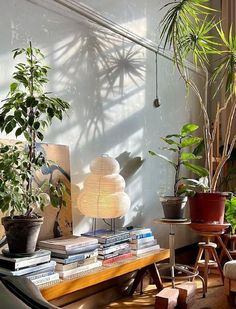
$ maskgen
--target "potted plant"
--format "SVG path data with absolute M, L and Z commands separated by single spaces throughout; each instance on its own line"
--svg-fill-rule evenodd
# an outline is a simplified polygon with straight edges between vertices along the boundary
M 165 160 L 174 168 L 175 172 L 173 191 L 173 196 L 164 196 L 159 198 L 163 207 L 163 211 L 166 218 L 171 219 L 182 219 L 184 216 L 184 210 L 187 199 L 186 193 L 190 190 L 190 184 L 187 188 L 182 183 L 187 180 L 191 181 L 190 179 L 186 179 L 186 177 L 181 176 L 181 166 L 192 172 L 198 176 L 203 177 L 208 175 L 208 171 L 204 168 L 191 162 L 193 160 L 198 160 L 202 158 L 198 153 L 199 147 L 202 141 L 202 137 L 193 136 L 193 134 L 199 127 L 195 124 L 189 123 L 184 125 L 181 129 L 179 133 L 175 134 L 167 135 L 161 139 L 168 145 L 162 149 L 172 152 L 175 156 L 174 160 L 150 150 L 148 151 L 152 155 L 157 156 Z M 195 150 L 192 152 L 186 152 L 186 148 L 193 147 L 191 146 L 195 146 Z
M 197 98 L 203 115 L 204 125 L 203 129 L 205 150 L 206 167 L 209 171 L 208 182 L 209 189 L 208 192 L 197 193 L 195 196 L 189 199 L 190 205 L 190 214 L 193 222 L 223 223 L 224 217 L 224 207 L 226 196 L 224 193 L 218 192 L 218 181 L 223 168 L 225 164 L 230 157 L 236 140 L 236 135 L 232 136 L 232 126 L 236 108 L 235 100 L 236 88 L 235 80 L 236 76 L 236 37 L 230 29 L 228 36 L 224 32 L 220 21 L 215 20 L 213 16 L 214 11 L 207 0 L 179 0 L 169 2 L 164 6 L 167 10 L 162 21 L 161 39 L 164 43 L 164 48 L 171 48 L 173 51 L 173 60 L 182 78 L 185 82 L 188 89 L 191 89 Z M 214 150 L 221 114 L 223 113 L 228 116 L 225 122 L 226 126 L 223 138 L 222 153 L 220 157 L 215 158 Z M 205 76 L 205 85 L 203 89 L 197 85 L 191 78 L 185 63 L 192 58 L 194 64 Z M 220 93 L 222 99 L 220 104 L 216 104 L 215 113 L 209 114 L 210 105 L 214 100 L 215 96 Z M 214 56 L 214 67 L 212 73 L 211 70 L 209 56 Z
M 47 75 L 49 67 L 42 64 L 43 55 L 39 49 L 31 47 L 31 42 L 28 48 L 15 49 L 13 58 L 17 57 L 22 54 L 25 58 L 25 62 L 20 62 L 15 66 L 16 70 L 13 74 L 14 81 L 10 84 L 10 89 L 8 95 L 0 109 L 0 129 L 7 134 L 14 131 L 16 137 L 23 135 L 26 141 L 14 144 L 0 145 L 0 210 L 4 213 L 8 213 L 8 216 L 2 218 L 2 223 L 4 226 L 10 253 L 25 253 L 30 254 L 34 252 L 38 235 L 43 218 L 39 216 L 35 210 L 39 207 L 42 208 L 49 203 L 49 196 L 61 195 L 61 191 L 56 191 L 52 184 L 46 183 L 40 188 L 35 185 L 34 178 L 36 174 L 44 164 L 50 164 L 46 161 L 42 152 L 36 152 L 36 143 L 43 140 L 44 136 L 44 130 L 50 125 L 53 118 L 57 118 L 61 120 L 63 113 L 69 108 L 69 104 L 59 98 L 50 96 L 43 88 L 48 83 Z M 48 194 L 44 194 L 45 187 L 46 185 Z

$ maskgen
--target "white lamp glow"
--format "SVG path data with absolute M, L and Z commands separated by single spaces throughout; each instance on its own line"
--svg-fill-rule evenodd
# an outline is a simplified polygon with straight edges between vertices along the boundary
M 125 186 L 125 182 L 123 178 L 119 173 L 120 167 L 118 161 L 106 155 L 97 158 L 91 162 L 90 167 L 91 173 L 87 175 L 84 181 L 84 188 L 81 192 L 79 196 L 79 203 L 78 207 L 82 214 L 94 218 L 102 218 L 106 219 L 111 218 L 116 218 L 121 216 L 125 214 L 128 210 L 130 206 L 130 200 L 128 196 L 124 191 Z

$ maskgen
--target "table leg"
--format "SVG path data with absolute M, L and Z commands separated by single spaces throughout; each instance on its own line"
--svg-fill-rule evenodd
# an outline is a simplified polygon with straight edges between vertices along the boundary
M 142 268 L 138 270 L 133 283 L 131 289 L 129 293 L 129 296 L 132 296 L 139 284 L 142 280 L 144 276 L 146 271 L 147 271 L 147 267 L 143 267 L 145 268 Z
M 174 225 L 172 224 L 170 224 L 169 242 L 170 254 L 170 262 L 171 274 L 172 288 L 175 288 L 175 232 Z

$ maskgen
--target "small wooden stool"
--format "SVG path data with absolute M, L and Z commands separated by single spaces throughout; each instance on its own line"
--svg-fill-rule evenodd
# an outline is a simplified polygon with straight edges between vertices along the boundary
M 224 244 L 226 248 L 228 248 L 229 245 L 229 250 L 227 249 L 227 252 L 228 250 L 230 256 L 233 257 L 231 256 L 236 256 L 236 245 L 235 247 L 236 239 L 236 234 L 224 234 Z M 222 249 L 224 248 L 222 248 L 219 259 L 220 259 L 221 262 L 223 258 L 226 254 L 225 250 Z M 233 259 L 228 259 L 231 260 Z
M 224 281 L 223 271 L 222 269 L 219 258 L 217 254 L 216 249 L 217 245 L 215 243 L 211 242 L 209 242 L 209 237 L 206 242 L 200 242 L 198 243 L 199 249 L 196 261 L 194 267 L 195 270 L 197 270 L 200 265 L 204 264 L 204 274 L 205 288 L 207 292 L 207 290 L 208 272 L 209 268 L 212 264 L 212 261 L 210 261 L 210 255 L 211 257 L 211 254 L 214 259 L 213 263 L 216 265 L 220 273 L 222 280 L 223 283 Z M 205 254 L 204 259 L 205 260 L 201 260 L 203 253 Z

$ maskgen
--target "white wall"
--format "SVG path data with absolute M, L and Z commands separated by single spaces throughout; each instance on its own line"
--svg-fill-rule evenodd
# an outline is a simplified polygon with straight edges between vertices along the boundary
M 9 0 L 0 2 L 1 17 L 0 22 L 1 35 L 0 54 L 0 99 L 6 96 L 14 65 L 11 52 L 13 48 L 26 46 L 29 40 L 46 54 L 46 62 L 51 68 L 49 90 L 71 103 L 71 110 L 62 123 L 56 121 L 47 132 L 45 142 L 70 145 L 72 183 L 81 185 L 91 160 L 102 153 L 107 153 L 114 157 L 119 157 L 122 168 L 129 158 L 140 157 L 145 160 L 141 168 L 127 180 L 127 190 L 132 202 L 131 208 L 125 217 L 117 221 L 117 225 L 135 225 L 152 226 L 154 232 L 158 233 L 159 244 L 167 247 L 168 237 L 168 227 L 151 223 L 154 218 L 164 216 L 157 196 L 161 193 L 170 193 L 173 182 L 173 172 L 167 164 L 148 155 L 148 149 L 157 150 L 161 145 L 160 136 L 176 132 L 185 123 L 191 121 L 199 121 L 200 115 L 196 100 L 193 96 L 186 97 L 185 87 L 170 61 L 158 55 L 158 76 L 161 107 L 154 110 L 152 103 L 155 97 L 155 55 L 151 52 L 95 26 L 84 19 L 49 0 Z M 85 0 L 80 2 L 90 6 L 115 22 L 142 36 L 158 42 L 158 26 L 161 16 L 160 7 L 167 1 L 141 0 Z M 74 232 L 78 233 L 86 231 L 91 228 L 91 219 L 82 217 L 76 207 L 76 193 L 74 189 L 73 199 L 74 203 L 73 216 Z M 177 247 L 192 242 L 194 238 L 188 227 L 181 227 L 178 232 Z M 196 78 L 201 77 L 194 73 Z M 109 71 L 113 67 L 113 71 Z

